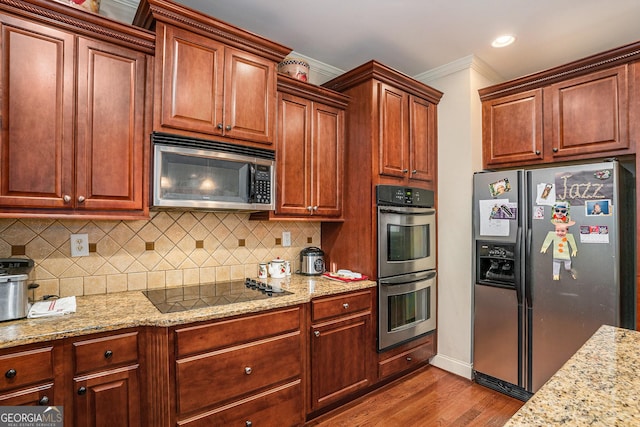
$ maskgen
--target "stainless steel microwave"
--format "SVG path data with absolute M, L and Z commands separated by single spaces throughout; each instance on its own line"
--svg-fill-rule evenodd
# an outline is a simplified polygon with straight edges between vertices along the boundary
M 154 132 L 151 137 L 153 146 L 153 207 L 205 209 L 210 210 L 227 210 L 252 211 L 273 210 L 275 206 L 275 155 L 273 151 L 201 139 Z

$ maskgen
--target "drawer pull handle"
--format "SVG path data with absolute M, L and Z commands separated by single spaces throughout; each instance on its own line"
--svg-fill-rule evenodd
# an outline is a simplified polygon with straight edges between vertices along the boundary
M 321 336 L 320 335 L 320 331 L 314 331 L 314 335 L 317 337 Z
M 110 359 L 113 355 L 113 351 L 109 350 L 106 350 L 104 354 L 105 359 Z
M 218 123 L 217 126 L 218 129 L 223 129 L 223 125 L 222 123 Z
M 245 426 L 248 427 L 252 427 L 252 421 L 248 420 L 246 421 L 245 422 Z
M 63 198 L 64 203 L 70 203 L 71 199 L 71 196 L 67 195 L 64 195 Z
M 556 153 L 560 150 L 556 147 L 555 147 L 551 150 L 555 153 Z
M 408 169 L 404 169 L 403 168 L 402 173 L 405 173 L 405 175 L 408 171 Z
M 406 359 L 409 363 L 410 362 L 412 361 L 412 357 L 406 357 Z
M 87 390 L 86 387 L 83 386 L 81 387 L 77 390 L 77 394 L 81 396 L 86 394 Z
M 83 203 L 85 201 L 85 197 L 83 196 L 79 196 L 78 198 L 78 202 L 81 203 Z
M 252 368 L 250 367 L 245 367 L 245 369 L 244 370 L 246 375 L 250 375 L 252 372 Z
M 344 303 L 343 306 L 344 309 L 348 309 L 349 308 L 349 304 L 348 303 Z
M 226 125 L 225 129 L 226 131 L 230 131 L 232 128 L 232 126 L 230 125 Z
M 413 171 L 412 169 L 412 174 L 417 174 L 417 170 L 415 168 Z
M 38 402 L 38 403 L 40 406 L 44 406 L 48 405 L 49 401 L 49 400 L 48 396 L 44 395 Z
M 542 153 L 538 150 L 536 150 L 535 153 L 536 155 L 540 155 Z
M 5 373 L 5 377 L 9 379 L 15 378 L 17 374 L 17 371 L 14 369 L 10 369 Z

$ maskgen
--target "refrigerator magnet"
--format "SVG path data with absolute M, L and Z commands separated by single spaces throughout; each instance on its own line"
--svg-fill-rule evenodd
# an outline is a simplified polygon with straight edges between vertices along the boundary
M 603 200 L 586 201 L 585 206 L 585 216 L 596 216 L 611 215 L 611 200 Z
M 551 183 L 539 183 L 536 187 L 536 204 L 541 205 L 553 206 L 556 201 L 556 196 L 555 185 Z
M 497 197 L 502 195 L 510 191 L 511 187 L 508 178 L 504 178 L 493 183 L 489 184 L 489 190 L 492 197 Z
M 532 218 L 535 219 L 544 219 L 544 206 L 535 206 L 533 210 L 533 213 Z
M 609 244 L 609 237 L 608 226 L 604 225 L 587 225 L 583 226 L 580 226 L 580 243 L 584 243 Z
M 543 242 L 540 252 L 545 253 L 550 246 L 553 246 L 552 265 L 552 277 L 554 281 L 560 280 L 560 274 L 561 266 L 574 280 L 577 278 L 575 269 L 572 268 L 572 256 L 576 257 L 578 250 L 574 236 L 569 232 L 569 228 L 573 225 L 575 225 L 575 221 L 571 220 L 569 213 L 570 206 L 568 202 L 558 202 L 553 209 L 553 214 L 551 222 L 556 230 L 549 231 Z

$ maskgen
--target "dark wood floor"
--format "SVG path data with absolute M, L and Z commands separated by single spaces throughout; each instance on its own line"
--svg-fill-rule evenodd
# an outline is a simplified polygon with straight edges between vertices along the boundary
M 399 381 L 394 382 L 358 399 L 345 407 L 320 417 L 306 425 L 319 427 L 398 426 L 406 427 L 417 426 L 503 426 L 510 417 L 522 406 L 523 402 L 479 385 L 474 382 L 447 372 L 432 366 L 428 366 L 420 369 Z

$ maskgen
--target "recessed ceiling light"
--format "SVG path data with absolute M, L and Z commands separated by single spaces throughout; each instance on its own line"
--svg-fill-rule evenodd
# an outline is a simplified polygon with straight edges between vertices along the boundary
M 493 41 L 491 45 L 494 47 L 498 48 L 507 46 L 511 44 L 515 41 L 515 36 L 510 34 L 505 34 L 507 35 L 502 35 L 493 40 Z

